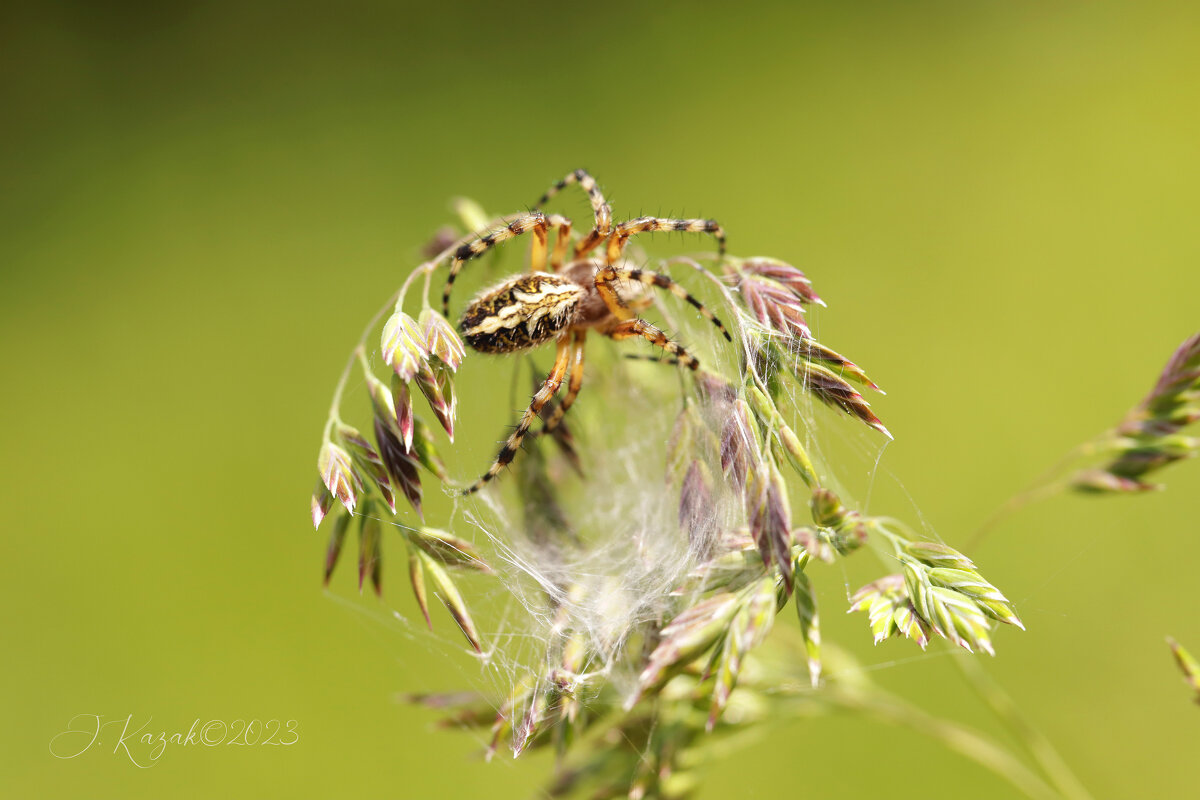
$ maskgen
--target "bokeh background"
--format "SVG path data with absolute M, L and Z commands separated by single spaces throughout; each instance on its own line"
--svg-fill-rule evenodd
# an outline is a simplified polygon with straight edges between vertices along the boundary
M 890 394 L 874 405 L 898 439 L 847 480 L 873 481 L 872 508 L 900 514 L 960 547 L 991 511 L 1076 443 L 1113 423 L 1149 386 L 1169 351 L 1200 326 L 1200 243 L 1195 222 L 1200 190 L 1200 7 L 1185 3 L 954 2 L 807 4 L 400 4 L 352 0 L 342 3 L 19 3 L 0 11 L 0 347 L 3 357 L 4 632 L 0 789 L 9 797 L 527 797 L 550 766 L 545 758 L 482 764 L 471 736 L 431 731 L 431 715 L 397 701 L 400 692 L 463 686 L 471 660 L 411 633 L 413 608 L 396 562 L 383 601 L 358 596 L 347 564 L 324 593 L 319 578 L 325 536 L 312 533 L 306 509 L 330 389 L 363 323 L 401 280 L 456 195 L 471 195 L 493 211 L 519 211 L 569 168 L 589 167 L 621 214 L 681 211 L 720 218 L 736 252 L 773 254 L 805 268 L 832 307 L 819 317 L 822 339 L 865 365 Z M 1169 492 L 1114 500 L 1057 499 L 1007 519 L 972 555 L 1017 604 L 1029 633 L 1002 631 L 988 668 L 1098 797 L 1152 797 L 1196 786 L 1199 720 L 1162 641 L 1167 633 L 1200 650 L 1200 613 L 1195 602 L 1200 466 L 1188 463 L 1164 473 Z M 735 758 L 710 766 L 705 796 L 1011 796 L 1007 784 L 925 738 L 844 716 L 786 726 Z M 174 731 L 202 719 L 297 719 L 301 742 L 292 748 L 174 749 L 143 771 L 107 749 L 55 760 L 47 744 L 77 713 L 134 719 Z M 879 682 L 930 710 L 995 733 L 998 725 L 960 682 L 943 646 L 924 656 L 901 641 L 872 649 L 863 619 L 842 618 L 843 576 L 830 570 L 822 587 L 828 637 L 849 646 Z M 461 436 L 465 464 L 483 464 L 507 409 L 485 409 Z M 484 372 L 463 403 L 491 391 Z

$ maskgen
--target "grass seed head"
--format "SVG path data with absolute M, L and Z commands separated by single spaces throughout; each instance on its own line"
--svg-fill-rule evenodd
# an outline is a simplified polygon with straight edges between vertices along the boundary
M 353 513 L 359 494 L 362 490 L 362 481 L 354 474 L 352 457 L 346 450 L 330 441 L 326 441 L 321 448 L 318 459 L 318 467 L 322 482 L 330 493 L 340 501 L 349 513 Z
M 420 313 L 418 323 L 424 335 L 424 351 L 441 361 L 452 371 L 457 371 L 465 356 L 464 344 L 453 327 L 443 316 L 429 307 L 425 307 Z
M 1146 476 L 1176 462 L 1196 456 L 1200 451 L 1200 439 L 1179 434 L 1182 429 L 1200 419 L 1200 332 L 1186 340 L 1178 347 L 1162 370 L 1155 385 L 1143 400 L 1131 410 L 1117 427 L 1100 437 L 1094 448 L 1112 456 L 1107 464 L 1080 470 L 1068 479 L 1067 485 L 1080 492 L 1095 494 L 1122 494 L 1142 492 L 1159 487 L 1144 480 Z
M 1183 675 L 1185 681 L 1195 693 L 1195 701 L 1200 705 L 1200 663 L 1186 650 L 1173 639 L 1168 637 L 1167 642 L 1175 659 L 1176 663 Z
M 411 381 L 429 354 L 426 348 L 426 336 L 414 319 L 402 311 L 397 311 L 386 321 L 381 334 L 381 355 L 384 361 L 403 382 Z

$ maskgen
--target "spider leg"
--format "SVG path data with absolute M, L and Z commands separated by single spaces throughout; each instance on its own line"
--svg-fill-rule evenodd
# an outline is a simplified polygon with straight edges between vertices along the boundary
M 554 184 L 535 204 L 535 208 L 539 209 L 566 186 L 577 183 L 588 196 L 594 212 L 594 228 L 576 247 L 575 257 L 578 258 L 590 251 L 610 233 L 612 222 L 612 213 L 610 207 L 597 186 L 595 180 L 586 170 L 577 169 Z
M 507 439 L 489 470 L 470 487 L 463 491 L 463 495 L 469 495 L 479 490 L 499 474 L 501 470 L 511 462 L 534 421 L 538 418 L 543 408 L 558 391 L 568 368 L 569 357 L 573 347 L 565 336 L 558 340 L 556 358 L 551 371 L 539 390 L 534 394 L 530 404 L 523 414 L 517 427 Z
M 651 355 L 639 354 L 623 354 L 625 359 L 633 361 L 648 361 L 661 364 L 672 365 L 678 365 L 680 362 L 678 358 L 673 358 L 665 359 Z
M 579 330 L 574 333 L 571 348 L 571 362 L 569 382 L 567 392 L 561 404 L 556 408 L 539 433 L 541 435 L 548 434 L 556 430 L 561 423 L 565 415 L 576 399 L 582 386 L 583 376 L 585 331 Z
M 554 248 L 550 257 L 550 263 L 551 271 L 558 272 L 562 265 L 565 257 L 570 240 L 571 229 L 572 225 L 569 219 L 563 218 L 566 222 L 559 226 Z
M 534 211 L 515 218 L 505 226 L 487 233 L 459 247 L 454 253 L 454 257 L 443 293 L 443 314 L 449 317 L 449 299 L 454 281 L 466 261 L 477 258 L 498 244 L 531 231 L 534 237 L 531 259 L 531 271 L 541 271 L 545 267 L 547 251 L 548 229 L 553 228 L 561 230 L 565 227 L 569 230 L 571 224 L 568 219 L 560 215 L 546 215 L 539 211 Z
M 614 228 L 607 241 L 606 256 L 606 263 L 613 264 L 618 260 L 629 237 L 643 232 L 671 231 L 711 233 L 716 239 L 718 244 L 718 255 L 724 256 L 726 247 L 724 231 L 714 219 L 671 219 L 651 217 L 640 217 L 635 219 L 620 223 Z
M 694 370 L 698 369 L 699 363 L 697 359 L 692 356 L 680 345 L 672 340 L 662 331 L 645 320 L 638 318 L 634 318 L 620 323 L 605 334 L 616 341 L 636 337 L 644 338 L 674 357 L 678 364 Z
M 648 270 L 623 268 L 609 265 L 601 268 L 596 274 L 594 281 L 597 289 L 612 313 L 620 319 L 625 320 L 633 318 L 633 312 L 620 299 L 615 289 L 611 284 L 618 279 L 628 279 L 665 290 L 685 301 L 698 310 L 700 314 L 713 323 L 728 341 L 733 341 L 731 336 L 720 319 L 697 299 L 666 275 Z

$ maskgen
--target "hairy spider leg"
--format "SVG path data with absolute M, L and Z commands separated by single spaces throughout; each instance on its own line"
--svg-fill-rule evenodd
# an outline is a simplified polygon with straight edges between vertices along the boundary
M 618 279 L 627 279 L 640 282 L 646 285 L 665 290 L 688 303 L 698 310 L 700 314 L 715 325 L 727 341 L 732 341 L 732 337 L 719 318 L 675 281 L 663 274 L 637 268 L 626 268 L 609 265 L 603 267 L 596 273 L 595 284 L 606 304 L 615 316 L 625 321 L 634 317 L 633 311 L 624 304 L 611 284 Z
M 545 266 L 547 247 L 547 232 L 549 228 L 561 229 L 566 226 L 569 230 L 571 223 L 567 218 L 557 214 L 548 216 L 539 211 L 534 211 L 515 218 L 505 226 L 489 232 L 459 247 L 454 253 L 454 257 L 443 293 L 443 314 L 449 317 L 449 300 L 453 284 L 466 261 L 477 258 L 498 244 L 528 232 L 533 232 L 534 238 L 531 259 L 531 271 L 542 271 Z
M 568 337 L 564 336 L 558 340 L 555 362 L 547 378 L 538 391 L 534 394 L 530 404 L 523 414 L 519 423 L 500 450 L 494 462 L 487 472 L 470 487 L 463 491 L 462 495 L 468 495 L 478 491 L 499 474 L 513 459 L 533 423 L 539 416 L 544 407 L 557 392 L 565 376 L 573 347 L 569 342 Z
M 584 348 L 586 337 L 586 330 L 577 330 L 573 335 L 571 358 L 570 375 L 567 392 L 563 400 L 555 409 L 539 433 L 542 435 L 551 433 L 558 428 L 567 412 L 576 400 L 583 382 Z
M 674 357 L 679 364 L 687 367 L 694 371 L 699 368 L 699 361 L 688 353 L 682 346 L 672 340 L 662 331 L 643 319 L 635 318 L 620 323 L 605 334 L 617 341 L 635 337 L 644 338 Z
M 587 236 L 576 247 L 575 257 L 579 258 L 591 250 L 610 233 L 612 222 L 612 214 L 611 209 L 598 187 L 595 180 L 586 170 L 577 169 L 554 184 L 535 204 L 535 209 L 539 209 L 567 185 L 576 184 L 587 194 L 594 212 L 594 226 Z
M 677 365 L 680 363 L 678 358 L 664 358 L 657 356 L 642 354 L 624 354 L 623 357 L 628 360 L 635 361 L 647 361 L 659 364 L 672 365 Z
M 629 237 L 640 233 L 666 231 L 709 233 L 716 238 L 718 245 L 718 255 L 724 257 L 726 250 L 726 243 L 724 231 L 716 221 L 711 219 L 673 219 L 650 217 L 639 217 L 618 224 L 608 237 L 606 251 L 606 263 L 613 264 L 617 262 Z
M 550 257 L 550 263 L 551 271 L 557 273 L 561 268 L 565 258 L 570 240 L 572 221 L 562 216 L 563 223 L 558 226 L 558 231 L 554 247 Z M 531 262 L 531 271 L 533 271 L 532 266 Z

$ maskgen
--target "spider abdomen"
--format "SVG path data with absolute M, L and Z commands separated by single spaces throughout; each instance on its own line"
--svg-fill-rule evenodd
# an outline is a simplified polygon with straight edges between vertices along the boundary
M 474 350 L 485 353 L 505 353 L 535 347 L 555 338 L 571 325 L 579 302 L 587 292 L 582 286 L 562 276 L 548 273 L 535 272 L 520 275 L 482 292 L 466 309 L 459 324 L 465 342 Z

